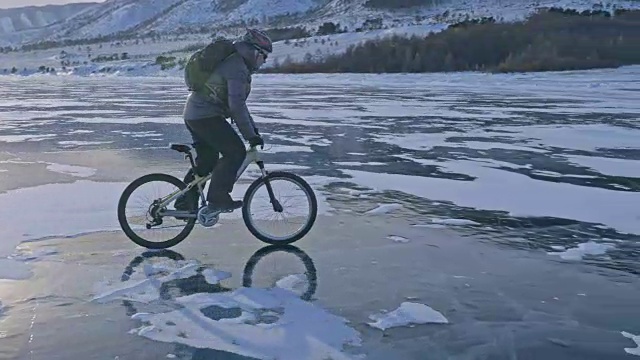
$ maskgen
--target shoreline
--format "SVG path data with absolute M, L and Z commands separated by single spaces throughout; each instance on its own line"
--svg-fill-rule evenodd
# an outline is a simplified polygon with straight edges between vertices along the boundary
M 316 72 L 308 73 L 286 72 L 269 72 L 265 73 L 259 72 L 253 75 L 255 78 L 264 77 L 275 77 L 282 76 L 303 78 L 308 77 L 327 76 L 331 77 L 347 75 L 354 76 L 408 76 L 412 77 L 419 76 L 430 76 L 468 74 L 482 76 L 520 76 L 524 75 L 533 76 L 539 75 L 568 74 L 577 74 L 622 71 L 640 69 L 640 64 L 633 64 L 631 65 L 623 65 L 615 67 L 597 67 L 586 69 L 556 70 L 526 71 L 497 72 L 476 70 L 464 71 L 444 71 L 422 72 L 417 73 L 409 72 L 388 72 L 380 73 L 358 72 Z M 138 73 L 118 72 L 110 73 L 100 72 L 92 73 L 83 71 L 78 73 L 68 72 L 46 73 L 35 71 L 31 71 L 25 74 L 18 73 L 14 74 L 8 73 L 0 73 L 0 75 L 8 78 L 23 78 L 42 77 L 99 78 L 103 77 L 114 78 L 145 78 L 160 79 L 164 78 L 175 79 L 183 79 L 184 74 L 182 70 L 172 71 L 159 70 L 146 73 Z

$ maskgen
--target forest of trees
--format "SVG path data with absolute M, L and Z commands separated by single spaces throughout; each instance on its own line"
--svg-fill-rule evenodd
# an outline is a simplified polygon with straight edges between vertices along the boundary
M 345 53 L 302 63 L 285 62 L 263 71 L 267 72 L 300 73 L 356 72 L 362 73 L 466 71 L 517 72 L 584 69 L 640 64 L 640 10 L 619 10 L 612 14 L 602 11 L 579 12 L 554 8 L 533 15 L 522 23 L 497 23 L 492 18 L 463 22 L 438 33 L 434 33 L 424 37 L 395 37 L 369 41 L 350 47 Z

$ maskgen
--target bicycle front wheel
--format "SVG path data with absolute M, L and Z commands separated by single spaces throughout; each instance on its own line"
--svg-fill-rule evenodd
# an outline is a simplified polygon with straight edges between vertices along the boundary
M 267 176 L 254 181 L 249 187 L 244 197 L 242 212 L 245 224 L 250 232 L 257 238 L 265 243 L 283 245 L 292 243 L 301 239 L 310 231 L 317 217 L 317 199 L 310 185 L 303 179 L 297 175 L 285 172 L 272 172 Z M 269 185 L 281 209 L 274 209 L 268 190 Z
M 117 211 L 118 218 L 121 228 L 132 241 L 143 247 L 151 249 L 165 249 L 176 245 L 187 237 L 194 227 L 196 221 L 195 217 L 184 219 L 178 219 L 172 216 L 162 216 L 162 211 L 170 210 L 156 206 L 163 199 L 176 191 L 185 189 L 186 185 L 180 180 L 173 176 L 165 174 L 149 174 L 135 180 L 124 189 L 119 201 Z M 196 211 L 197 204 L 193 204 L 192 212 Z M 173 201 L 169 205 L 173 211 Z

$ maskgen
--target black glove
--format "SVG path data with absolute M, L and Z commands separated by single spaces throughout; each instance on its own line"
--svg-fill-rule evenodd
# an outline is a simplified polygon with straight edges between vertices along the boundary
M 253 137 L 248 140 L 251 147 L 257 147 L 259 144 L 263 150 L 264 146 L 264 141 L 261 136 L 256 136 L 254 137 Z

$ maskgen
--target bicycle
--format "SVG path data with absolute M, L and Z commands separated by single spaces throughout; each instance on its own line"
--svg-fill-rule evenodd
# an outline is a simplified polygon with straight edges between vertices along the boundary
M 207 181 L 211 179 L 211 174 L 198 177 L 192 152 L 193 148 L 186 144 L 170 144 L 168 148 L 185 154 L 185 159 L 189 160 L 195 179 L 187 184 L 174 176 L 164 173 L 153 173 L 137 178 L 126 187 L 120 197 L 117 210 L 119 224 L 128 238 L 140 246 L 151 249 L 164 249 L 172 247 L 184 240 L 193 230 L 197 222 L 204 227 L 211 228 L 219 222 L 220 212 L 210 221 L 201 213 L 206 204 L 204 188 Z M 245 225 L 252 235 L 263 242 L 274 245 L 284 245 L 293 243 L 304 237 L 312 228 L 317 216 L 318 206 L 316 197 L 312 188 L 303 178 L 293 173 L 282 171 L 267 172 L 256 146 L 247 148 L 247 154 L 236 176 L 236 184 L 251 163 L 255 163 L 261 171 L 261 176 L 250 184 L 244 194 L 242 210 L 242 217 Z M 272 217 L 284 217 L 288 212 L 290 204 L 288 200 L 282 201 L 276 198 L 276 193 L 280 195 L 279 191 L 274 190 L 274 184 L 281 181 L 293 183 L 298 189 L 303 191 L 310 212 L 294 233 L 279 236 L 268 233 L 258 225 L 258 219 L 254 215 L 256 196 L 261 188 L 266 188 L 269 204 L 265 206 L 273 210 Z M 126 208 L 133 192 L 146 185 L 155 182 L 172 186 L 178 189 L 157 193 L 153 198 L 142 204 L 142 208 L 145 214 L 134 218 L 144 221 L 142 225 L 132 227 L 126 217 L 127 213 Z M 182 228 L 178 234 L 160 242 L 149 241 L 145 238 L 146 234 L 138 234 L 135 230 L 150 232 L 166 222 L 175 219 L 178 225 L 169 228 Z M 200 203 L 193 204 L 191 211 L 170 210 L 168 206 L 179 197 L 196 186 Z M 267 222 L 273 222 L 275 218 L 269 218 Z

